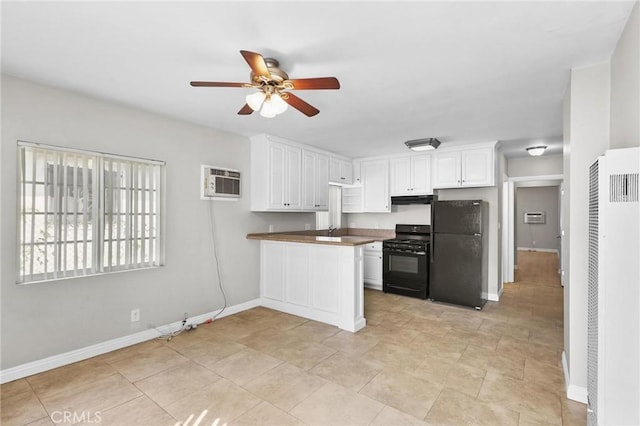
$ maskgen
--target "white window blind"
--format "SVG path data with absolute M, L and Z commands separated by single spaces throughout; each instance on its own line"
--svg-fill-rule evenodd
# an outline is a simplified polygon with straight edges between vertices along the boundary
M 19 273 L 18 282 L 23 283 L 163 265 L 162 210 L 164 163 L 153 161 L 19 142 L 19 261 Z

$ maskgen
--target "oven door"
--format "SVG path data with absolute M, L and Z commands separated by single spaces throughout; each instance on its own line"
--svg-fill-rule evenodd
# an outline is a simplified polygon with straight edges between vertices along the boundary
M 428 296 L 428 278 L 429 274 L 428 267 L 428 252 L 419 252 L 415 253 L 411 252 L 399 251 L 389 248 L 383 248 L 383 292 L 398 294 L 426 299 Z

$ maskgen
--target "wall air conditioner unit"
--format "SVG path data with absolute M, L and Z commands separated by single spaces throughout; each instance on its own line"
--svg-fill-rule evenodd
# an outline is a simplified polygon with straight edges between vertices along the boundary
M 524 223 L 527 224 L 545 224 L 546 222 L 546 213 L 544 212 L 525 212 L 524 215 Z
M 587 384 L 588 395 L 587 422 L 589 426 L 620 425 L 640 425 L 640 266 L 640 218 L 639 193 L 640 148 L 608 150 L 590 168 L 589 191 L 588 296 L 588 329 Z
M 201 178 L 200 182 L 201 192 L 201 199 L 206 200 L 216 199 L 217 200 L 236 200 L 240 198 L 240 172 L 237 170 L 218 167 L 215 166 L 201 165 Z

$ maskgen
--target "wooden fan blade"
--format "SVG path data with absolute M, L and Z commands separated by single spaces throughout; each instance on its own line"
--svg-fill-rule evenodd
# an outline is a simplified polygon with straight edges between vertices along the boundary
M 283 99 L 290 105 L 309 117 L 317 115 L 320 111 L 316 108 L 306 102 L 298 97 L 287 91 L 287 99 Z
M 323 78 L 316 78 L 296 79 L 288 80 L 294 85 L 293 90 L 304 90 L 327 89 L 340 89 L 340 84 L 336 77 L 325 77 Z
M 241 50 L 240 52 L 249 65 L 253 72 L 255 76 L 264 76 L 270 80 L 271 76 L 264 59 L 260 54 L 248 51 Z
M 253 113 L 255 111 L 247 104 L 246 104 L 238 111 L 238 115 L 249 115 Z
M 194 87 L 245 87 L 246 83 L 224 82 L 215 82 L 197 81 L 193 81 L 189 84 Z

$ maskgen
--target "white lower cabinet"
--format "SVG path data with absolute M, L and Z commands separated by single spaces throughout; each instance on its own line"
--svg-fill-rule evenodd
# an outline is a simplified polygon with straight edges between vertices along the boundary
M 363 273 L 364 267 L 363 246 L 346 246 L 296 243 L 261 240 L 260 285 L 261 305 L 273 309 L 333 325 L 348 331 L 355 332 L 364 327 L 366 323 L 364 316 L 364 288 Z
M 382 290 L 383 272 L 383 261 L 382 242 L 376 241 L 376 242 L 365 245 L 364 250 L 364 279 L 365 287 L 378 290 Z

